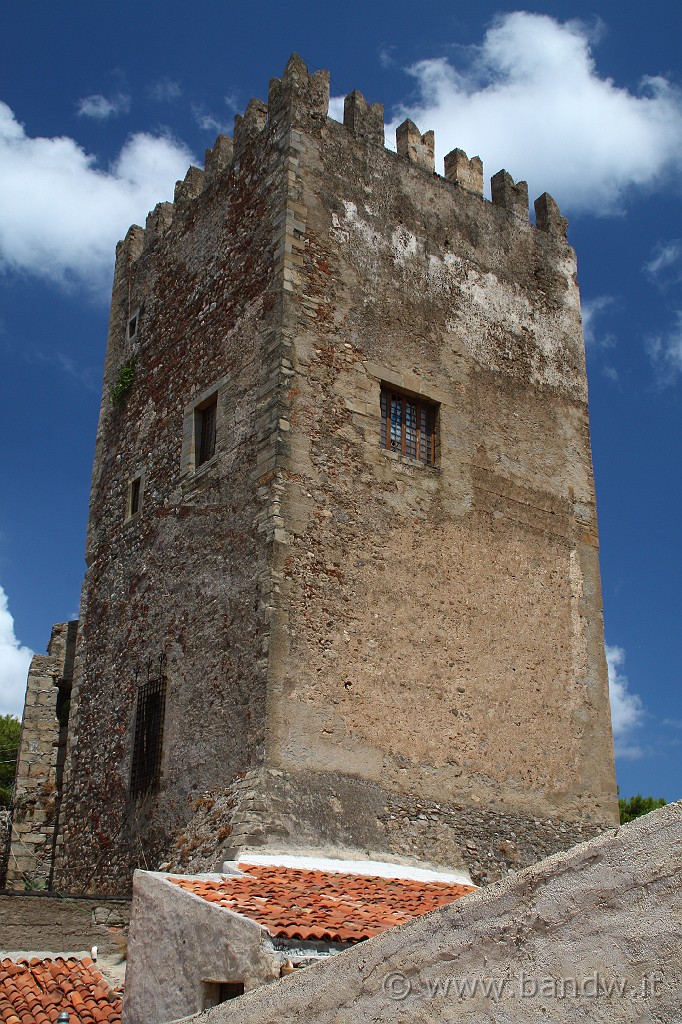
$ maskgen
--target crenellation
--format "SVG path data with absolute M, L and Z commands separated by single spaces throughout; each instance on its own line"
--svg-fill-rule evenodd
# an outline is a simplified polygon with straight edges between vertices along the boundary
M 178 206 L 182 206 L 201 194 L 204 188 L 205 182 L 205 176 L 204 171 L 195 166 L 190 166 L 183 180 L 175 183 L 174 203 Z
M 362 138 L 370 144 L 383 147 L 385 143 L 384 108 L 383 104 L 375 103 L 370 106 L 361 92 L 354 90 L 344 99 L 344 126 L 354 135 Z
M 327 116 L 329 101 L 329 71 L 319 70 L 311 75 L 305 63 L 298 54 L 293 53 L 287 63 L 281 79 L 274 78 L 270 80 L 268 101 L 269 117 L 269 125 L 275 133 L 283 123 L 293 127 L 323 122 Z
M 564 238 L 566 237 L 568 225 L 568 219 L 562 216 L 558 205 L 549 193 L 545 192 L 533 202 L 536 218 L 536 226 L 549 234 Z
M 515 183 L 510 174 L 505 170 L 500 170 L 491 179 L 491 191 L 492 203 L 513 214 L 523 221 L 529 224 L 528 187 L 526 181 L 519 181 Z
M 483 166 L 481 158 L 475 155 L 470 160 L 463 149 L 457 148 L 446 154 L 444 161 L 444 174 L 447 181 L 460 185 L 468 191 L 483 196 Z
M 236 114 L 234 118 L 233 145 L 233 157 L 234 163 L 238 161 L 247 147 L 260 135 L 267 125 L 268 113 L 268 105 L 257 98 L 251 98 L 243 115 Z
M 150 247 L 156 240 L 164 235 L 171 225 L 173 218 L 174 204 L 170 202 L 162 202 L 155 205 L 153 210 L 149 212 L 146 219 L 144 245 L 145 248 Z
M 217 137 L 213 147 L 205 150 L 205 184 L 212 182 L 224 172 L 230 169 L 233 161 L 233 139 L 223 134 L 219 134 Z
M 130 226 L 124 239 L 118 242 L 116 248 L 116 252 L 115 275 L 123 274 L 127 278 L 130 266 L 138 260 L 144 248 L 145 236 L 145 229 L 135 224 Z
M 422 135 L 413 121 L 407 119 L 396 128 L 396 142 L 398 155 L 428 171 L 435 172 L 435 158 L 434 154 L 435 138 L 433 131 L 428 131 Z

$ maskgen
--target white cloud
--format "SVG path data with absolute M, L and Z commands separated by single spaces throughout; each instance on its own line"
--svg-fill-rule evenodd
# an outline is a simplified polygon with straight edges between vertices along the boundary
M 159 79 L 150 85 L 147 91 L 149 96 L 154 100 L 158 102 L 173 102 L 181 96 L 183 91 L 181 84 L 176 81 L 164 76 Z
M 131 103 L 130 96 L 121 93 L 109 99 L 100 94 L 92 95 L 79 100 L 77 111 L 78 115 L 100 120 L 104 120 L 129 111 Z
M 659 286 L 664 289 L 669 285 L 678 283 L 682 278 L 682 240 L 675 239 L 665 243 L 661 243 L 657 246 L 651 259 L 644 264 L 644 269 L 648 276 Z
M 161 199 L 171 198 L 175 180 L 183 177 L 193 157 L 184 145 L 170 138 L 139 133 L 129 137 L 113 164 L 105 170 L 70 137 L 30 138 L 7 105 L 0 102 L 0 194 L 11 199 L 0 206 L 0 269 L 28 272 L 61 284 L 85 283 L 102 290 L 108 287 L 115 244 L 124 235 L 131 223 L 143 223 L 148 211 Z
M 21 717 L 25 693 L 28 668 L 33 652 L 19 643 L 14 634 L 14 620 L 8 608 L 7 595 L 0 585 L 0 714 L 11 714 Z
M 667 334 L 649 338 L 647 342 L 647 348 L 655 369 L 658 378 L 659 384 L 664 385 L 671 383 L 682 373 L 682 310 L 678 310 L 675 315 L 675 322 Z
M 225 118 L 220 118 L 210 113 L 208 113 L 199 106 L 192 105 L 192 115 L 195 122 L 201 130 L 207 131 L 215 134 L 228 132 Z
M 635 758 L 643 755 L 640 747 L 629 742 L 631 732 L 641 723 L 644 715 L 644 708 L 640 697 L 630 691 L 628 679 L 620 670 L 625 660 L 625 651 L 620 647 L 606 644 L 605 648 L 608 671 L 609 692 L 611 708 L 611 716 L 616 756 L 623 758 Z
M 609 333 L 597 332 L 597 321 L 606 313 L 613 309 L 616 304 L 615 297 L 608 295 L 602 295 L 591 299 L 582 299 L 581 306 L 584 336 L 586 346 L 593 348 L 609 348 L 614 346 L 616 342 L 615 335 Z
M 456 67 L 444 58 L 422 60 L 409 69 L 419 87 L 419 100 L 402 107 L 392 127 L 409 115 L 423 131 L 434 129 L 438 158 L 456 146 L 483 158 L 487 177 L 502 168 L 529 182 L 531 199 L 549 190 L 563 208 L 601 213 L 619 213 L 626 193 L 631 187 L 664 188 L 663 174 L 682 169 L 682 94 L 661 75 L 643 79 L 636 94 L 618 86 L 611 79 L 599 76 L 590 50 L 596 34 L 578 20 L 561 23 L 545 15 L 517 12 L 499 17 L 485 35 L 482 46 L 464 48 L 465 62 Z
M 229 111 L 237 113 L 241 105 L 237 92 L 232 92 L 224 96 L 223 100 Z

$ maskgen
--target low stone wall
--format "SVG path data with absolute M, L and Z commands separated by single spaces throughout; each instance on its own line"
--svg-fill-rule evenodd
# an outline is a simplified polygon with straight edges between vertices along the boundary
M 123 955 L 130 915 L 130 900 L 102 900 L 36 893 L 31 894 L 0 894 L 0 953 L 42 951 L 59 953 L 89 950 L 95 944 L 102 956 Z
M 191 1018 L 194 1024 L 355 1024 L 412 1024 L 504 1022 L 511 1024 L 548 1024 L 588 1020 L 593 1024 L 678 1024 L 680 1017 L 682 969 L 680 962 L 680 923 L 682 911 L 682 802 L 666 807 L 533 866 L 410 923 L 387 932 L 331 959 Z

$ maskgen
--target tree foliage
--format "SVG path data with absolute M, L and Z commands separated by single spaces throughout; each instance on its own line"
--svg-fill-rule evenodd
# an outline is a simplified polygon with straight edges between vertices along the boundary
M 7 807 L 11 803 L 16 769 L 16 761 L 18 750 L 21 725 L 18 719 L 10 715 L 1 715 L 0 720 L 0 807 Z
M 663 806 L 666 804 L 666 800 L 662 798 L 644 797 L 639 793 L 628 800 L 623 799 L 619 799 L 620 820 L 621 824 L 631 821 L 639 817 Z

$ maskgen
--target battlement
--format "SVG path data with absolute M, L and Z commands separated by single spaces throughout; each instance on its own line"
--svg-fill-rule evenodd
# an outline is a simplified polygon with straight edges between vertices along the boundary
M 244 113 L 234 116 L 233 138 L 223 134 L 218 135 L 213 147 L 205 150 L 204 168 L 190 167 L 184 179 L 176 183 L 173 203 L 159 203 L 147 218 L 143 245 L 126 246 L 126 257 L 129 261 L 148 248 L 169 229 L 175 214 L 185 208 L 224 175 L 238 173 L 245 154 L 266 132 L 273 137 L 285 134 L 292 128 L 321 127 L 328 119 L 329 95 L 329 72 L 322 70 L 310 74 L 301 57 L 294 53 L 290 58 L 281 77 L 270 79 L 267 103 L 254 97 L 250 100 Z M 440 177 L 455 187 L 483 198 L 483 164 L 479 156 L 470 157 L 460 148 L 453 149 L 444 157 L 444 175 L 437 175 L 435 167 L 435 134 L 430 130 L 423 133 L 412 120 L 406 119 L 396 128 L 396 150 L 398 157 L 423 172 Z M 345 97 L 343 124 L 352 138 L 369 146 L 385 148 L 384 106 L 379 103 L 369 104 L 361 92 L 355 90 Z M 516 219 L 518 223 L 530 226 L 528 188 L 525 181 L 515 182 L 506 170 L 500 170 L 491 177 L 491 205 Z M 546 192 L 534 202 L 535 228 L 559 239 L 566 237 L 567 223 L 553 198 Z

